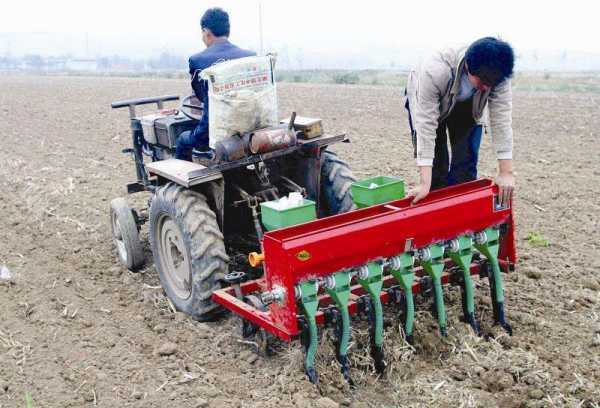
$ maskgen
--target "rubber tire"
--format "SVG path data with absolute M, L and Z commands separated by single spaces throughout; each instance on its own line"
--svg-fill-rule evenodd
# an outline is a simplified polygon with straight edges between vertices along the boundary
M 348 164 L 339 158 L 335 153 L 324 150 L 321 157 L 321 202 L 324 215 L 329 216 L 346 212 L 357 208 L 352 198 L 351 184 L 356 180 Z
M 210 208 L 204 195 L 173 183 L 169 183 L 157 190 L 152 200 L 149 217 L 150 225 L 149 237 L 155 264 L 163 289 L 168 297 L 177 309 L 191 316 L 198 321 L 206 321 L 213 320 L 225 311 L 211 299 L 212 293 L 216 290 L 221 288 L 221 282 L 228 270 L 229 258 L 225 250 L 223 235 L 219 229 L 215 214 Z M 191 268 L 191 294 L 186 300 L 175 295 L 175 291 L 171 288 L 163 270 L 158 245 L 155 239 L 158 220 L 164 215 L 169 216 L 176 224 L 182 234 Z
M 125 251 L 124 257 L 121 251 L 117 248 L 118 257 L 122 265 L 133 272 L 138 271 L 141 266 L 143 266 L 145 260 L 142 245 L 139 238 L 139 230 L 134 216 L 133 211 L 124 198 L 117 198 L 112 200 L 110 204 L 111 230 L 114 239 L 116 242 L 115 233 L 115 226 L 113 222 L 113 216 L 118 220 L 120 232 Z

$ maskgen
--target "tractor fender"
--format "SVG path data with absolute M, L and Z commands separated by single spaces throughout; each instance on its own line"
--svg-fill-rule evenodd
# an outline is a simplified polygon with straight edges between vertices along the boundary
M 198 176 L 198 173 L 202 173 L 207 167 L 197 163 L 172 158 L 172 159 L 157 161 L 146 164 L 146 169 L 151 176 L 157 176 L 159 185 L 166 184 L 169 180 L 188 189 L 200 192 L 205 195 L 211 208 L 216 214 L 219 226 L 223 231 L 224 213 L 224 179 L 221 171 L 216 171 Z

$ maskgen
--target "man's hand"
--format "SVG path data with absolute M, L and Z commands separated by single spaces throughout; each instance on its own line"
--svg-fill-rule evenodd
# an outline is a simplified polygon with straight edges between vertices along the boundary
M 418 185 L 409 192 L 409 195 L 414 195 L 414 200 L 413 198 L 412 204 L 416 204 L 428 195 L 430 191 L 431 186 L 432 172 L 432 166 L 419 166 L 420 176 L 420 180 Z
M 499 171 L 497 176 L 495 180 L 495 184 L 499 187 L 499 204 L 504 207 L 508 205 L 512 196 L 515 185 L 515 178 L 512 171 L 512 160 L 498 160 L 499 167 Z
M 414 200 L 413 198 L 412 204 L 416 204 L 428 195 L 430 191 L 430 185 L 422 184 L 420 184 L 414 188 L 409 194 L 414 196 Z

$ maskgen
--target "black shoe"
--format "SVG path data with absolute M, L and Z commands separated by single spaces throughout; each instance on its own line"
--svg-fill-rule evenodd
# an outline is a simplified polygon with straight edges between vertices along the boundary
M 202 148 L 194 149 L 192 151 L 192 155 L 194 159 L 208 160 L 211 161 L 214 159 L 215 155 L 215 151 L 207 146 Z

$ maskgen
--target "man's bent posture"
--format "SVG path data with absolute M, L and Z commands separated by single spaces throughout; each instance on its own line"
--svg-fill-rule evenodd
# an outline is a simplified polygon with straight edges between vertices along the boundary
M 416 160 L 420 175 L 420 181 L 415 193 L 415 203 L 427 196 L 430 190 L 476 179 L 478 155 L 482 134 L 482 117 L 484 109 L 488 105 L 490 128 L 498 162 L 498 174 L 495 181 L 499 187 L 501 204 L 510 199 L 515 183 L 512 171 L 512 153 L 513 147 L 511 78 L 514 65 L 514 52 L 509 44 L 496 38 L 486 37 L 476 41 L 465 50 L 449 50 L 438 53 L 424 62 L 418 70 L 411 71 L 407 81 L 405 106 L 408 112 Z M 452 157 L 450 161 L 447 143 L 449 138 Z

